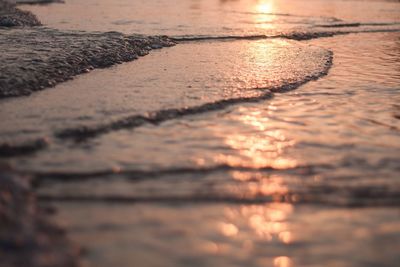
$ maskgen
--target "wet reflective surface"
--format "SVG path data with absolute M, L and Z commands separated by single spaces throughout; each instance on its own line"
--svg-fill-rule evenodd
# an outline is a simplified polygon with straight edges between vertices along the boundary
M 398 266 L 400 235 L 400 93 L 400 34 L 394 30 L 399 20 L 400 3 L 391 1 L 311 1 L 179 1 L 174 5 L 159 1 L 129 3 L 130 10 L 124 1 L 68 2 L 64 5 L 28 6 L 48 21 L 49 26 L 89 30 L 105 30 L 180 35 L 228 35 L 275 34 L 287 31 L 336 30 L 349 23 L 365 23 L 351 28 L 360 31 L 376 27 L 387 32 L 349 34 L 304 41 L 288 40 L 284 37 L 258 40 L 222 40 L 186 42 L 151 54 L 134 62 L 103 70 L 96 71 L 27 98 L 15 99 L 0 102 L 2 121 L 1 140 L 19 141 L 45 137 L 50 144 L 35 154 L 1 160 L 19 170 L 35 175 L 39 197 L 45 204 L 52 203 L 60 210 L 55 221 L 65 225 L 73 240 L 88 248 L 83 260 L 90 266 L 288 266 Z M 74 138 L 84 131 L 92 133 L 79 141 Z M 58 135 L 60 131 L 73 129 L 73 135 Z M 74 11 L 79 7 L 87 12 L 85 17 Z M 178 17 L 175 10 L 184 10 Z M 81 8 L 86 5 L 98 8 Z
M 392 53 L 398 49 L 398 35 L 388 34 L 375 34 L 379 41 L 366 42 L 363 35 L 342 36 L 335 39 L 322 39 L 317 41 L 319 46 L 333 51 L 335 56 L 334 63 L 327 76 L 308 83 L 293 91 L 280 94 L 276 92 L 272 99 L 228 107 L 221 111 L 174 119 L 158 125 L 112 132 L 83 143 L 70 144 L 68 154 L 58 155 L 64 148 L 64 142 L 24 161 L 18 161 L 19 167 L 47 173 L 49 180 L 55 179 L 70 182 L 41 187 L 47 194 L 53 196 L 61 191 L 63 196 L 79 198 L 88 196 L 126 198 L 150 200 L 154 197 L 219 198 L 254 200 L 264 199 L 268 201 L 276 195 L 298 195 L 300 202 L 327 202 L 340 205 L 344 203 L 398 205 L 399 185 L 398 177 L 399 165 L 399 121 L 395 115 L 399 99 L 398 90 L 398 61 Z M 356 77 L 349 79 L 349 69 L 358 72 Z M 352 54 L 352 48 L 357 42 L 360 52 Z M 377 44 L 389 50 L 377 52 Z M 374 57 L 366 56 L 374 51 Z M 71 173 L 66 178 L 62 173 Z M 363 71 L 357 69 L 361 65 Z
M 60 222 L 66 224 L 73 232 L 72 236 L 90 247 L 96 244 L 96 250 L 88 255 L 87 260 L 96 262 L 96 266 L 130 266 L 138 262 L 143 263 L 147 266 L 273 266 L 281 267 L 292 266 L 395 266 L 399 259 L 395 242 L 399 240 L 399 211 L 385 208 L 347 209 L 327 207 L 323 209 L 313 206 L 303 206 L 297 207 L 289 204 L 243 205 L 198 204 L 192 205 L 116 205 L 105 206 L 101 204 L 90 204 L 83 208 L 78 203 L 61 204 L 62 211 L 58 218 Z M 72 219 L 71 212 L 78 215 Z M 346 240 L 346 242 L 337 242 L 337 240 Z M 317 235 L 318 242 L 314 241 Z
M 340 1 L 318 0 L 305 1 L 285 0 L 281 1 L 273 0 L 250 0 L 246 1 L 224 0 L 179 0 L 172 3 L 167 0 L 134 1 L 126 0 L 116 0 L 111 2 L 107 0 L 70 0 L 64 5 L 34 6 L 25 6 L 24 8 L 37 14 L 44 24 L 57 28 L 102 31 L 118 31 L 126 33 L 160 34 L 175 35 L 240 35 L 263 34 L 272 35 L 295 30 L 306 29 L 311 30 L 322 25 L 360 22 L 365 23 L 386 23 L 398 25 L 400 10 L 398 3 L 391 1 Z

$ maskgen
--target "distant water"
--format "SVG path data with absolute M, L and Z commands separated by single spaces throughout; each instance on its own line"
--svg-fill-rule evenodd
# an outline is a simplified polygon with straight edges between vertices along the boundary
M 386 29 L 392 24 L 399 26 L 400 15 L 399 4 L 395 1 L 341 1 L 319 0 L 304 1 L 286 0 L 281 1 L 269 0 L 250 0 L 246 1 L 224 0 L 177 0 L 172 2 L 165 0 L 134 1 L 128 0 L 118 0 L 114 1 L 104 0 L 70 0 L 63 4 L 59 4 L 44 6 L 26 6 L 25 8 L 36 13 L 44 24 L 58 28 L 97 31 L 117 31 L 126 33 L 165 34 L 172 36 L 189 35 L 249 35 L 260 34 L 273 35 L 293 31 L 318 30 L 319 26 L 355 23 L 360 23 L 364 26 L 379 26 L 375 23 L 385 23 Z
M 67 227 L 73 240 L 87 247 L 86 261 L 93 266 L 199 266 L 396 266 L 400 260 L 400 118 L 400 3 L 396 1 L 210 1 L 97 1 L 71 1 L 64 4 L 23 7 L 35 12 L 49 27 L 77 30 L 118 31 L 126 33 L 167 34 L 185 41 L 174 47 L 160 50 L 133 62 L 93 72 L 26 98 L 10 99 L 0 101 L 1 130 L 0 140 L 21 143 L 45 139 L 49 144 L 33 155 L 2 159 L 18 170 L 35 175 L 39 197 L 45 202 L 52 202 L 61 210 L 56 220 Z

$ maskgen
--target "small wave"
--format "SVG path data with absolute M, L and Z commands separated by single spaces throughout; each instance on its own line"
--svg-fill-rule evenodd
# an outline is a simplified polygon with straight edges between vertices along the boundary
M 398 207 L 400 204 L 400 189 L 386 186 L 344 186 L 322 185 L 308 187 L 283 193 L 276 192 L 268 195 L 251 195 L 247 196 L 225 193 L 212 193 L 208 192 L 192 194 L 182 196 L 174 195 L 163 195 L 125 196 L 115 195 L 99 196 L 77 195 L 57 195 L 39 194 L 38 198 L 42 201 L 84 202 L 100 202 L 123 203 L 129 204 L 138 203 L 215 203 L 242 204 L 259 204 L 275 202 L 282 203 L 305 204 L 346 207 L 360 208 L 365 207 Z
M 332 37 L 337 35 L 341 35 L 361 33 L 373 33 L 396 32 L 400 32 L 400 29 L 385 28 L 387 29 L 364 29 L 356 30 L 318 31 L 304 31 L 292 32 L 275 35 L 263 35 L 265 34 L 257 35 L 193 35 L 185 35 L 173 36 L 169 38 L 172 40 L 178 42 L 210 41 L 240 40 L 249 40 L 272 39 L 279 39 L 279 38 L 299 41 L 303 41 L 321 38 Z M 348 26 L 339 26 L 327 25 L 326 28 L 330 28 L 350 27 Z M 351 25 L 349 24 L 341 24 L 344 25 Z
M 193 41 L 201 41 L 206 40 L 204 41 L 211 40 L 255 40 L 272 38 L 275 36 L 261 35 L 226 35 L 222 36 L 204 35 L 183 35 L 179 36 L 176 36 L 170 37 L 172 41 L 173 40 L 178 42 Z
M 171 37 L 172 40 L 178 42 L 206 41 L 211 41 L 216 40 L 214 41 L 235 40 L 250 40 L 271 39 L 275 39 L 280 38 L 300 41 L 326 37 L 331 37 L 335 35 L 342 34 L 346 34 L 346 32 L 293 32 L 289 33 L 275 35 L 225 35 L 221 36 L 205 35 L 193 35 L 175 36 Z
M 300 18 L 315 18 L 327 20 L 327 21 L 338 22 L 342 21 L 342 20 L 335 17 L 323 17 L 325 16 L 316 17 L 304 15 L 292 14 L 288 13 L 270 12 L 262 12 L 246 11 L 242 11 L 231 10 L 227 11 L 224 12 L 226 12 L 238 14 L 249 15 L 254 15 L 273 16 L 289 17 Z
M 295 172 L 303 174 L 313 175 L 316 174 L 316 169 L 323 169 L 328 170 L 334 168 L 333 166 L 321 164 L 319 165 L 301 165 L 285 169 L 284 170 L 275 168 L 271 166 L 269 167 L 256 168 L 241 166 L 235 166 L 224 164 L 218 165 L 207 167 L 185 167 L 154 170 L 123 170 L 125 171 L 118 170 L 107 170 L 92 172 L 29 172 L 34 178 L 35 186 L 47 181 L 54 182 L 60 181 L 65 182 L 92 180 L 107 179 L 113 176 L 118 175 L 124 179 L 135 180 L 149 179 L 151 178 L 155 179 L 169 175 L 202 174 L 202 175 L 224 171 L 237 171 L 280 172 L 285 171 L 286 173 Z
M 18 144 L 12 143 L 0 143 L 0 158 L 3 157 L 12 157 L 31 154 L 41 150 L 47 147 L 48 143 L 48 141 L 44 138 L 38 138 L 38 139 L 26 141 L 23 142 Z
M 324 37 L 331 37 L 336 34 L 332 32 L 311 32 L 307 33 L 299 32 L 294 32 L 294 33 L 275 35 L 222 35 L 224 36 L 219 35 L 215 36 L 211 35 L 189 35 L 175 36 L 171 37 L 172 40 L 178 42 L 185 42 L 208 41 L 215 41 L 236 40 L 250 40 L 273 39 L 281 38 L 285 39 L 298 40 L 298 41 L 307 40 Z
M 382 126 L 394 131 L 400 131 L 400 128 L 394 125 L 387 124 L 387 123 L 370 118 L 367 118 L 359 117 L 360 121 L 361 120 L 367 121 L 376 125 Z
M 91 126 L 81 126 L 74 128 L 70 128 L 58 131 L 55 135 L 57 138 L 64 139 L 72 139 L 76 141 L 80 141 L 100 135 L 111 131 L 136 128 L 146 124 L 156 125 L 165 121 L 191 115 L 199 114 L 212 111 L 219 110 L 231 105 L 241 103 L 261 101 L 272 97 L 271 91 L 266 89 L 261 96 L 244 98 L 236 98 L 217 101 L 215 102 L 193 107 L 162 110 L 144 115 L 136 115 L 119 119 L 109 123 L 90 127 Z M 293 89 L 299 86 L 294 84 L 286 86 L 285 90 Z
M 398 22 L 381 23 L 377 22 L 365 23 L 361 23 L 355 22 L 357 23 L 341 23 L 329 24 L 325 24 L 315 25 L 316 27 L 329 28 L 338 28 L 353 27 L 372 26 L 393 26 L 400 25 L 400 23 Z
M 156 125 L 165 121 L 191 115 L 199 114 L 216 110 L 220 110 L 232 105 L 241 103 L 256 102 L 270 98 L 273 96 L 273 92 L 286 92 L 295 89 L 304 84 L 312 80 L 315 80 L 327 74 L 332 64 L 333 54 L 332 52 L 328 51 L 324 69 L 322 69 L 319 73 L 306 76 L 303 80 L 298 81 L 271 88 L 257 88 L 263 92 L 259 96 L 226 99 L 192 107 L 162 110 L 147 114 L 148 115 L 136 115 L 119 119 L 109 123 L 102 124 L 95 126 L 83 126 L 65 129 L 59 131 L 54 135 L 58 138 L 63 139 L 71 139 L 76 141 L 80 141 L 95 137 L 109 132 L 124 129 L 132 129 L 147 124 Z
M 250 15 L 263 15 L 278 16 L 282 16 L 299 17 L 306 17 L 304 16 L 291 14 L 287 13 L 283 13 L 267 12 L 263 12 L 245 11 L 229 10 L 224 12 L 231 13 L 239 14 Z
M 44 4 L 61 3 L 65 3 L 65 1 L 63 0 L 16 0 L 16 3 L 19 4 L 35 5 L 40 4 L 44 5 Z

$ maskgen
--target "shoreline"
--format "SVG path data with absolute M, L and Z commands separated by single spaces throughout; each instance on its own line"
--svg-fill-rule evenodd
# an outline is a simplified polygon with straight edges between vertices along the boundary
M 0 0 L 0 8 L 4 7 L 0 13 L 0 48 L 3 52 L 0 56 L 0 61 L 3 63 L 0 68 L 0 98 L 15 97 L 29 95 L 34 92 L 48 88 L 70 79 L 75 76 L 89 71 L 96 68 L 105 68 L 117 64 L 134 60 L 147 54 L 151 50 L 175 45 L 174 41 L 165 36 L 126 35 L 116 32 L 97 33 L 74 31 L 64 31 L 43 27 L 31 27 L 41 25 L 35 15 L 29 12 L 20 10 L 11 4 Z
M 46 88 L 52 87 L 77 75 L 88 72 L 96 68 L 105 68 L 117 64 L 134 60 L 149 53 L 150 50 L 175 45 L 168 37 L 162 36 L 149 37 L 137 35 L 127 36 L 117 32 L 99 33 L 91 33 L 64 31 L 42 27 L 36 28 L 22 28 L 0 29 L 0 49 L 5 52 L 0 55 L 0 59 L 3 63 L 0 69 L 0 98 L 24 96 Z
M 41 23 L 36 16 L 32 13 L 27 11 L 23 11 L 17 8 L 16 5 L 8 1 L 2 0 L 0 0 L 0 27 L 5 27 L 28 26 L 41 26 L 42 24 Z

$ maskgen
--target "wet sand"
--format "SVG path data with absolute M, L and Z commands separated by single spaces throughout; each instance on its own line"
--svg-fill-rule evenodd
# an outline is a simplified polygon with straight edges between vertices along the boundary
M 76 75 L 88 72 L 96 68 L 102 68 L 127 61 L 131 61 L 147 54 L 152 49 L 157 49 L 167 46 L 171 46 L 175 43 L 166 37 L 126 36 L 119 33 L 85 33 L 62 31 L 46 28 L 25 28 L 21 29 L 0 29 L 0 48 L 3 52 L 0 57 L 3 63 L 0 68 L 0 98 L 28 95 L 35 91 L 50 87 L 67 80 Z
M 37 17 L 30 12 L 21 10 L 16 8 L 15 5 L 8 2 L 4 0 L 0 0 L 0 27 L 4 27 L 27 26 L 40 26 L 41 24 Z
M 42 205 L 38 205 L 36 196 L 31 187 L 29 177 L 18 175 L 1 167 L 0 180 L 0 246 L 1 248 L 0 253 L 1 261 L 0 266 L 9 267 L 31 266 L 34 267 L 73 267 L 79 265 L 77 260 L 80 250 L 69 242 L 66 237 L 63 229 L 50 222 L 50 216 L 54 209 L 49 207 L 47 209 Z

